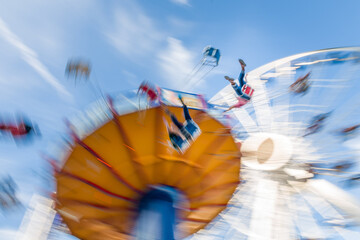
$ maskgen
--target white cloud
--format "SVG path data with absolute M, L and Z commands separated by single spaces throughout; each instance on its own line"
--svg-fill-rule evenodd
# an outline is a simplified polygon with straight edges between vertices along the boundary
M 162 39 L 162 35 L 160 31 L 155 27 L 151 19 L 147 16 L 145 14 L 140 7 L 133 2 L 124 2 L 128 4 L 127 5 L 117 9 L 114 15 L 115 19 L 115 25 L 111 31 L 107 31 L 106 35 L 109 39 L 110 43 L 116 47 L 118 51 L 130 58 L 133 59 L 137 57 L 149 54 L 149 52 L 155 52 L 157 45 Z
M 189 1 L 190 0 L 170 0 L 173 2 L 177 4 L 185 5 L 190 6 Z
M 123 55 L 134 61 L 138 59 L 140 64 L 146 59 L 150 61 L 148 66 L 153 64 L 150 59 L 157 56 L 158 61 L 157 63 L 162 77 L 170 87 L 181 90 L 188 90 L 194 86 L 196 80 L 189 81 L 187 77 L 194 67 L 194 63 L 195 55 L 184 46 L 180 40 L 168 36 L 166 43 L 164 40 L 166 36 L 172 35 L 164 30 L 159 30 L 153 20 L 145 14 L 143 10 L 133 1 L 122 1 L 122 7 L 115 10 L 114 19 L 114 25 L 111 29 L 106 31 L 106 35 L 111 44 Z M 174 30 L 178 34 L 181 32 L 188 32 L 189 27 L 192 27 L 191 23 L 180 19 L 169 17 L 168 22 L 171 27 L 171 31 Z M 179 1 L 187 5 L 188 1 Z
M 177 37 L 184 35 L 184 36 L 188 36 L 190 31 L 191 32 L 192 32 L 195 26 L 195 23 L 191 21 L 179 18 L 172 16 L 170 16 L 167 21 L 168 21 L 168 25 L 169 23 L 171 33 L 176 34 Z
M 169 80 L 172 86 L 182 90 L 188 90 L 188 88 L 183 87 L 189 79 L 187 79 L 188 74 L 192 71 L 194 64 L 194 54 L 183 46 L 181 41 L 177 39 L 169 37 L 168 40 L 168 47 L 164 51 L 160 52 L 158 56 L 160 60 L 160 67 L 163 72 L 164 78 Z
M 18 235 L 18 232 L 16 230 L 10 229 L 1 229 L 0 232 L 0 236 L 2 236 L 2 239 L 13 240 L 13 239 L 17 239 Z
M 123 55 L 134 61 L 137 60 L 141 64 L 146 58 L 149 62 L 148 66 L 153 64 L 151 58 L 157 57 L 159 61 L 157 62 L 162 78 L 166 80 L 169 85 L 174 88 L 185 90 L 192 86 L 184 86 L 186 82 L 186 78 L 193 68 L 194 64 L 194 54 L 182 45 L 181 41 L 177 39 L 169 37 L 164 41 L 171 33 L 157 28 L 153 20 L 145 14 L 145 12 L 133 1 L 122 1 L 122 7 L 115 10 L 114 19 L 114 24 L 111 29 L 106 31 L 106 35 L 111 44 Z M 191 22 L 186 21 L 172 17 L 169 17 L 167 23 L 171 26 L 169 32 L 174 31 L 178 34 L 181 32 L 187 32 L 192 26 Z M 188 1 L 180 1 L 184 4 Z
M 18 49 L 22 55 L 23 59 L 46 81 L 55 88 L 58 92 L 67 97 L 71 96 L 70 94 L 57 80 L 40 61 L 36 53 L 22 42 L 8 27 L 4 21 L 0 17 L 0 35 L 9 43 Z

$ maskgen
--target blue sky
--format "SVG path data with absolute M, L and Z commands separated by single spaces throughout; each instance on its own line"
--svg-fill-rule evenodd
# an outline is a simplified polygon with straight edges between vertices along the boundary
M 75 86 L 73 81 L 65 78 L 64 71 L 67 60 L 72 57 L 82 57 L 92 62 L 92 82 L 95 78 L 103 91 L 112 93 L 135 88 L 145 79 L 165 87 L 205 94 L 209 98 L 226 85 L 223 75 L 228 74 L 237 76 L 239 69 L 237 58 L 241 57 L 247 61 L 249 71 L 271 61 L 297 53 L 319 49 L 346 46 L 359 46 L 360 33 L 357 29 L 360 22 L 360 2 L 356 0 L 349 1 L 319 0 L 288 1 L 196 0 L 141 0 L 110 0 L 106 1 L 84 0 L 73 1 L 69 0 L 55 1 L 34 0 L 30 1 L 15 1 L 0 0 L 0 113 L 4 116 L 18 112 L 24 113 L 39 124 L 44 137 L 30 146 L 19 148 L 12 142 L 1 141 L 0 152 L 1 174 L 10 173 L 19 184 L 25 202 L 34 191 L 38 191 L 36 174 L 44 162 L 38 155 L 64 131 L 63 119 L 75 114 L 92 101 L 99 97 L 98 89 L 95 93 L 89 84 L 81 83 Z M 221 50 L 222 57 L 219 66 L 212 71 L 207 78 L 194 86 L 184 89 L 184 77 L 201 58 L 201 51 L 206 45 L 211 45 Z M 0 216 L 0 227 L 14 229 L 19 223 L 21 211 L 11 221 L 5 222 L 5 218 Z

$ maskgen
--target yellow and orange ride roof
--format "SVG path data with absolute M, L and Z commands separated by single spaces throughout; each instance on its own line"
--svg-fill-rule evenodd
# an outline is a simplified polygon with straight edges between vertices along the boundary
M 240 160 L 239 150 L 232 137 L 229 129 L 203 111 L 197 110 L 190 110 L 190 114 L 201 129 L 202 133 L 187 150 L 184 154 L 180 154 L 171 146 L 165 122 L 170 123 L 170 119 L 160 107 L 150 109 L 119 116 L 108 122 L 88 136 L 73 145 L 62 167 L 56 175 L 57 185 L 57 209 L 73 234 L 82 239 L 128 239 L 132 236 L 138 214 L 137 209 L 137 204 L 143 193 L 147 191 L 150 185 L 165 185 L 172 186 L 182 192 L 187 199 L 189 207 L 181 212 L 181 220 L 177 226 L 184 236 L 194 233 L 203 228 L 225 208 L 239 182 Z M 180 121 L 184 121 L 182 108 L 174 107 L 168 108 Z

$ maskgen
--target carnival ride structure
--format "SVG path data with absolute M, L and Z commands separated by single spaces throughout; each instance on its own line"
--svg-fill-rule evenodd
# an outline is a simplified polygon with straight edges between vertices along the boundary
M 254 90 L 251 102 L 224 115 L 221 109 L 236 103 L 236 95 L 228 85 L 208 101 L 207 108 L 189 104 L 191 109 L 190 113 L 203 132 L 183 155 L 170 146 L 164 121 L 171 121 L 157 104 L 148 106 L 145 95 L 143 101 L 137 101 L 135 91 L 115 96 L 112 102 L 101 100 L 92 106 L 91 110 L 69 121 L 72 136 L 62 157 L 55 163 L 57 191 L 55 196 L 56 208 L 74 235 L 84 239 L 119 239 L 137 236 L 141 239 L 148 239 L 167 235 L 175 238 L 202 239 L 310 239 L 353 239 L 359 236 L 360 208 L 356 190 L 343 186 L 343 181 L 358 173 L 357 152 L 352 141 L 356 141 L 356 127 L 360 121 L 360 117 L 356 109 L 359 104 L 358 91 L 358 76 L 360 64 L 360 47 L 319 50 L 295 55 L 272 62 L 249 72 L 248 81 Z M 306 93 L 288 88 L 298 79 L 310 72 L 311 76 L 304 81 Z M 183 119 L 181 105 L 167 97 L 169 107 L 178 119 Z M 352 136 L 341 134 L 346 129 L 355 129 Z M 178 92 L 165 89 L 172 95 L 177 96 Z M 327 115 L 320 121 L 316 120 L 320 114 Z M 310 127 L 321 123 L 321 127 Z M 146 228 L 148 222 L 155 223 Z

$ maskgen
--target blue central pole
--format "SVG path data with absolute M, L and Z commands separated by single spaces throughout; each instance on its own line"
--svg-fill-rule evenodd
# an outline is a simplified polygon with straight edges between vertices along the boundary
M 175 239 L 175 230 L 176 210 L 174 206 L 176 201 L 176 190 L 172 188 L 168 187 L 161 187 L 157 188 L 154 188 L 144 195 L 140 202 L 139 207 L 140 212 L 137 225 L 137 239 L 146 240 L 170 240 Z

